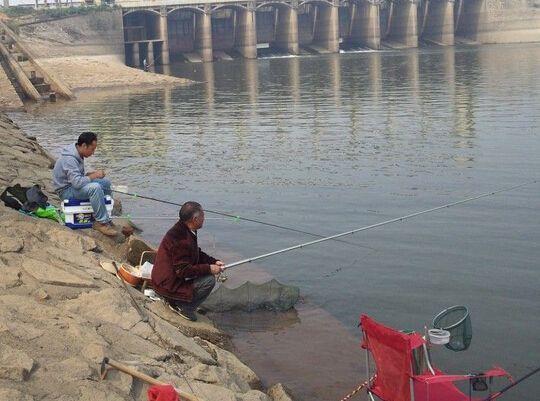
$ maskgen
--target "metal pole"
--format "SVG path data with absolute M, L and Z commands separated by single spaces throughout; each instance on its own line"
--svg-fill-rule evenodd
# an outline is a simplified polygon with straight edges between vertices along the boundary
M 359 232 L 364 231 L 389 224 L 400 221 L 403 221 L 417 216 L 433 212 L 441 209 L 450 207 L 469 202 L 500 193 L 510 191 L 531 184 L 537 183 L 537 180 L 534 180 L 510 187 L 505 188 L 494 191 L 447 204 L 399 217 L 345 232 L 331 236 L 308 242 L 296 245 L 261 255 L 241 260 L 224 266 L 224 269 L 228 269 L 240 265 L 276 255 L 323 242 Z

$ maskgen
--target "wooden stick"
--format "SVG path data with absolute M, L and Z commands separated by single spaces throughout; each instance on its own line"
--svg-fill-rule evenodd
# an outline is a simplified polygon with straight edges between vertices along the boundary
M 108 359 L 110 358 L 105 357 L 102 362 L 102 366 L 101 377 L 105 380 L 106 370 L 103 369 L 106 364 L 113 368 L 130 375 L 135 378 L 139 379 L 149 384 L 153 385 L 157 385 L 164 386 L 169 384 L 160 381 L 154 378 L 127 366 L 115 361 Z M 175 387 L 175 390 L 179 396 L 184 398 L 189 401 L 205 401 L 200 399 L 194 395 L 187 393 Z

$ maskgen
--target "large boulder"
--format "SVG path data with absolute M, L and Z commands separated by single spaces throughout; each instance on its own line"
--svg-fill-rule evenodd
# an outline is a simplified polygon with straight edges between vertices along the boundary
M 269 388 L 267 392 L 267 393 L 272 400 L 273 401 L 293 401 L 293 399 L 291 395 L 289 390 L 284 387 L 281 383 L 277 383 Z

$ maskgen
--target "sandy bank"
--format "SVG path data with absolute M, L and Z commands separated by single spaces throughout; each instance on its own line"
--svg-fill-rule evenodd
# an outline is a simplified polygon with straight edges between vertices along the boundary
M 126 66 L 114 56 L 74 56 L 70 57 L 63 57 L 51 59 L 38 59 L 39 63 L 75 91 L 83 89 L 94 89 L 116 87 L 127 88 L 132 87 L 134 88 L 144 86 L 168 86 L 187 85 L 193 82 L 191 80 L 148 72 Z
M 279 386 L 266 393 L 259 390 L 259 380 L 254 372 L 223 347 L 228 339 L 207 320 L 195 323 L 186 322 L 159 303 L 153 303 L 134 291 L 136 297 L 149 317 L 150 324 L 144 322 L 131 303 L 119 280 L 99 267 L 99 259 L 118 259 L 125 250 L 125 244 L 119 244 L 90 230 L 74 231 L 47 220 L 34 219 L 0 205 L 0 400 L 66 400 L 146 400 L 146 385 L 123 374 L 112 371 L 104 382 L 99 379 L 99 364 L 104 355 L 128 364 L 139 370 L 194 394 L 202 401 L 289 401 Z M 17 182 L 22 184 L 39 183 L 50 194 L 50 167 L 53 159 L 33 139 L 26 137 L 18 127 L 0 113 L 0 187 Z

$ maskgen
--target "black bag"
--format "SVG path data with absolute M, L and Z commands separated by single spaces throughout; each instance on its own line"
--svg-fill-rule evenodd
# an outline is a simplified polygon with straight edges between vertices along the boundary
M 39 207 L 45 208 L 48 204 L 48 198 L 42 191 L 39 185 L 36 184 L 31 187 L 23 187 L 19 184 L 14 185 L 5 189 L 0 196 L 0 198 L 6 206 L 10 207 L 16 210 L 20 210 L 24 212 L 34 212 Z

